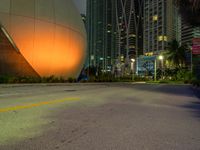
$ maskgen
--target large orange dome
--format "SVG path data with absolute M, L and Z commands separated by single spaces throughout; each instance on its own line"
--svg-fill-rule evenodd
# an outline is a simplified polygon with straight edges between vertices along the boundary
M 0 22 L 12 39 L 14 43 L 20 52 L 33 69 L 41 76 L 50 76 L 52 75 L 66 77 L 64 78 L 73 77 L 77 77 L 83 65 L 85 57 L 86 41 L 86 35 L 83 23 L 81 17 L 79 13 L 74 6 L 72 0 L 0 0 Z

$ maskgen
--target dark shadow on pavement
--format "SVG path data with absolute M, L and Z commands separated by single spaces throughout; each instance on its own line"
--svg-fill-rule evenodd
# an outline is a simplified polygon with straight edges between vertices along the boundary
M 135 88 L 133 89 L 147 91 L 151 92 L 160 93 L 158 92 L 167 94 L 180 95 L 189 97 L 193 97 L 194 95 L 190 85 L 173 85 L 157 84 L 159 85 L 153 84 L 137 84 L 131 87 Z
M 195 115 L 193 116 L 200 118 L 200 90 L 196 88 L 192 87 L 191 86 L 191 91 L 193 91 L 193 94 L 198 98 L 197 101 L 190 102 L 189 104 L 182 106 L 185 108 L 191 110 L 189 111 Z
M 190 85 L 173 85 L 157 84 L 159 85 L 151 84 L 144 84 L 138 85 L 138 84 L 134 86 L 132 86 L 132 87 L 137 90 L 143 90 L 145 93 L 145 91 L 159 93 L 164 93 L 164 94 L 185 96 L 189 98 L 190 96 L 190 98 L 194 97 L 194 100 L 192 101 L 188 101 L 188 103 L 182 106 L 179 106 L 188 109 L 192 114 L 194 116 L 200 118 L 200 90 L 196 88 L 194 88 Z
M 200 99 L 200 89 L 199 88 L 195 88 L 193 87 L 192 89 L 195 95 Z
M 192 102 L 189 104 L 182 106 L 183 107 L 187 109 L 189 109 L 190 112 L 193 113 L 194 116 L 200 118 L 200 101 L 195 101 L 197 102 Z

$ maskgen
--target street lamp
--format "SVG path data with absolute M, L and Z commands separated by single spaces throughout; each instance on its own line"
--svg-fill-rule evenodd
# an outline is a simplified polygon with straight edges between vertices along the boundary
M 132 57 L 131 62 L 135 62 L 135 59 L 133 58 Z
M 158 56 L 160 57 L 158 57 L 161 62 L 161 65 L 162 69 L 161 67 L 162 78 L 162 80 L 164 75 L 162 74 L 164 74 L 163 67 L 164 56 L 160 55 Z
M 134 74 L 135 68 L 135 61 L 136 61 L 133 57 L 131 60 L 131 70 Z
M 190 68 L 191 66 L 191 73 L 193 73 L 193 57 L 192 46 L 190 49 L 191 56 L 190 60 L 191 58 L 190 62 L 191 60 Z
M 135 67 L 135 61 L 136 61 L 133 57 L 131 60 L 131 66 L 132 76 L 132 80 L 134 80 Z
M 159 57 L 159 60 L 163 61 L 164 58 L 161 54 Z

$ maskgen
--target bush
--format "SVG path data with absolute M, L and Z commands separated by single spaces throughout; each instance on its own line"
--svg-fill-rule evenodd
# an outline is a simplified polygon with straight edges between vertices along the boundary
M 193 80 L 192 82 L 193 86 L 195 86 L 200 87 L 200 80 Z
M 76 79 L 71 77 L 69 77 L 67 81 L 70 83 L 72 83 L 76 82 Z
M 0 83 L 11 83 L 9 84 L 14 83 L 14 84 L 17 83 L 63 83 L 67 81 L 61 77 L 60 78 L 52 76 L 46 77 L 41 77 L 43 78 L 37 77 L 28 77 L 30 76 L 25 77 L 21 77 L 5 76 L 0 76 Z
M 90 76 L 89 78 L 89 82 L 132 82 L 133 80 L 132 81 L 132 76 L 130 75 L 131 76 L 116 77 L 112 74 L 110 73 L 103 73 L 98 76 Z
M 147 77 L 138 76 L 134 75 L 136 76 L 129 75 L 120 77 L 116 77 L 110 73 L 106 73 L 102 74 L 98 76 L 90 76 L 89 78 L 89 82 L 126 82 L 141 81 L 149 81 L 149 78 Z
M 179 69 L 178 68 L 174 69 L 170 69 L 169 68 L 165 69 L 165 79 L 171 81 L 182 81 L 187 84 L 192 82 L 192 81 L 194 78 L 194 76 L 191 71 L 187 71 L 189 70 L 183 68 Z
M 0 76 L 0 83 L 7 83 L 9 79 L 9 77 L 7 76 Z
M 185 70 L 180 70 L 177 72 L 177 76 L 176 76 L 178 81 L 184 81 L 184 83 L 189 84 L 187 83 L 192 83 L 192 80 L 194 80 L 194 77 L 191 71 Z
M 134 81 L 139 81 L 137 82 L 142 81 L 149 81 L 149 78 L 142 76 L 134 76 Z
M 117 78 L 113 77 L 115 76 L 110 73 L 103 73 L 98 76 L 90 76 L 89 78 L 89 82 L 116 82 L 117 80 Z

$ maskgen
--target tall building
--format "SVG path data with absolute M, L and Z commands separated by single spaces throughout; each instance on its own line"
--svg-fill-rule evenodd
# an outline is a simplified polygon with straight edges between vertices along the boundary
M 184 45 L 185 45 L 191 48 L 193 46 L 193 42 L 192 42 L 194 38 L 200 38 L 200 27 L 195 26 L 195 27 L 189 24 L 183 19 L 182 18 L 181 29 L 181 44 Z M 195 74 L 196 72 L 196 77 L 199 78 L 200 72 L 200 61 L 196 58 L 194 58 L 199 56 L 197 55 L 193 55 L 193 57 L 191 57 L 192 55 L 191 56 L 191 51 L 188 51 L 186 54 L 186 64 L 188 67 L 188 69 L 192 69 L 192 67 L 193 67 Z M 191 65 L 192 64 L 194 65 Z
M 200 36 L 200 27 L 195 27 L 187 23 L 182 19 L 181 26 L 181 44 L 184 45 L 192 46 L 192 39 L 195 38 L 199 38 Z
M 116 32 L 118 36 L 118 55 L 120 55 L 122 59 L 127 59 L 136 58 L 138 54 L 141 54 L 142 48 L 142 26 L 143 4 L 144 0 L 117 0 L 115 1 L 116 15 L 116 20 L 117 28 Z
M 94 66 L 98 68 L 102 71 L 111 71 L 112 63 L 115 56 L 116 43 L 115 38 L 116 33 L 115 30 L 115 24 L 114 9 L 112 3 L 113 0 L 100 0 L 102 1 L 96 0 L 87 0 L 87 21 L 88 45 L 88 62 L 89 66 Z
M 142 8 L 143 4 L 143 0 L 100 0 L 102 1 L 96 0 L 87 0 L 87 21 L 88 43 L 88 63 L 90 66 L 94 66 L 99 68 L 104 71 L 111 71 L 114 66 L 116 61 L 125 62 L 126 59 L 135 58 L 138 53 L 141 53 L 142 49 L 142 16 L 143 10 Z
M 158 54 L 167 49 L 167 43 L 177 38 L 177 27 L 178 19 L 177 14 L 178 16 L 177 10 L 174 4 L 174 0 L 145 0 L 144 9 L 144 44 L 143 42 L 144 48 L 144 54 Z

